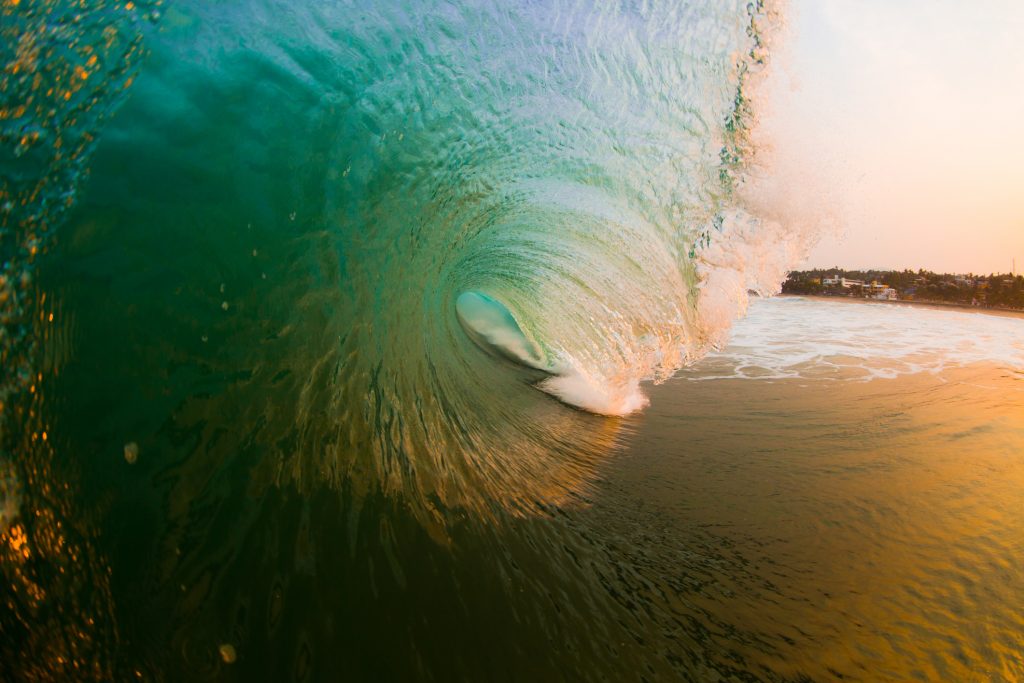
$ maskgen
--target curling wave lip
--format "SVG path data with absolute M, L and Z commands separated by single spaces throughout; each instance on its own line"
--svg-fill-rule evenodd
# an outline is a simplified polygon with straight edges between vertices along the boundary
M 466 291 L 456 299 L 456 311 L 459 321 L 469 337 L 484 350 L 529 368 L 550 374 L 534 386 L 573 407 L 604 415 L 624 415 L 646 407 L 649 403 L 636 380 L 619 383 L 603 383 L 589 376 L 582 370 L 569 363 L 556 359 L 547 358 L 540 347 L 526 336 L 507 307 L 492 297 L 478 291 Z

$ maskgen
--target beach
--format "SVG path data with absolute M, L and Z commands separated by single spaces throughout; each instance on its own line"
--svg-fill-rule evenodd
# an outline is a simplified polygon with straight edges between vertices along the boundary
M 779 294 L 780 297 L 801 297 L 839 302 L 875 303 L 928 307 L 939 309 L 945 309 L 950 308 L 994 315 L 1002 315 L 1014 317 L 1024 317 L 1024 310 L 1004 308 L 996 308 L 966 304 L 936 301 L 874 299 L 859 297 L 795 294 Z

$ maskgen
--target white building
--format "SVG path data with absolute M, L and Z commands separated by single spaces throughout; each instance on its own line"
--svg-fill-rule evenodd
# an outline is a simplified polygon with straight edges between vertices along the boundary
M 895 289 L 877 281 L 874 281 L 863 287 L 865 294 L 871 298 L 882 300 L 897 300 L 897 294 Z
M 845 289 L 853 287 L 864 287 L 864 281 L 860 280 L 855 280 L 839 277 L 836 274 L 831 277 L 827 277 L 823 278 L 822 283 L 825 286 L 839 286 Z
M 898 297 L 895 289 L 890 287 L 883 286 L 883 288 L 877 291 L 872 293 L 873 298 L 880 300 L 897 300 Z

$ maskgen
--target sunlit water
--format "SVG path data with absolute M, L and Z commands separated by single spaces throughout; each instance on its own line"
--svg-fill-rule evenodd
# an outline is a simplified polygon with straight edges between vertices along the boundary
M 589 485 L 570 498 L 526 512 L 488 517 L 449 511 L 443 534 L 425 525 L 401 498 L 263 484 L 267 457 L 280 469 L 285 454 L 258 442 L 259 423 L 233 438 L 231 425 L 247 425 L 245 405 L 206 413 L 203 391 L 156 429 L 144 428 L 149 409 L 122 405 L 113 420 L 101 419 L 131 381 L 95 397 L 110 402 L 58 420 L 67 439 L 55 448 L 94 454 L 80 465 L 72 545 L 109 569 L 109 587 L 100 592 L 71 578 L 52 582 L 62 592 L 46 597 L 107 620 L 81 655 L 125 675 L 174 680 L 336 680 L 340 679 L 591 680 L 748 680 L 1014 680 L 1024 674 L 1024 574 L 1018 561 L 1024 535 L 1024 358 L 951 363 L 966 347 L 928 336 L 941 328 L 947 340 L 988 334 L 997 347 L 1019 345 L 1024 319 L 881 305 L 777 299 L 758 302 L 735 331 L 736 343 L 651 392 L 651 407 L 625 420 L 587 416 L 535 392 L 537 416 L 560 421 L 565 445 L 606 439 L 601 462 L 579 462 L 593 474 Z M 15 646 L 67 655 L 62 635 L 82 626 L 72 615 L 40 614 Z M 939 346 L 923 355 L 910 337 L 871 337 L 895 317 Z M 863 371 L 912 354 L 921 370 L 872 377 Z M 842 351 L 783 331 L 814 325 L 822 339 L 862 339 Z M 119 444 L 126 434 L 142 435 L 139 462 L 126 464 Z M 44 554 L 38 561 L 77 570 L 84 560 Z M 751 372 L 769 366 L 802 368 L 801 374 Z M 238 660 L 226 665 L 217 649 L 229 642 Z M 53 400 L 70 401 L 60 388 L 68 379 L 51 382 Z M 53 671 L 52 663 L 33 662 L 38 671 Z M 12 588 L 24 595 L 15 572 Z
M 726 348 L 687 368 L 726 336 L 750 289 L 772 290 L 803 247 L 800 231 L 757 216 L 743 195 L 753 113 L 745 89 L 763 65 L 769 9 L 748 3 L 332 3 L 80 2 L 28 0 L 1 5 L 3 39 L 0 276 L 0 680 L 561 680 L 1012 679 L 1021 675 L 1024 444 L 1020 318 L 784 298 L 757 302 Z

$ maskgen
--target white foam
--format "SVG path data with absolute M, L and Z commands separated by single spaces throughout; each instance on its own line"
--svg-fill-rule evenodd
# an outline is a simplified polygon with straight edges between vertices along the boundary
M 606 415 L 624 415 L 648 406 L 648 399 L 640 389 L 638 380 L 632 379 L 611 382 L 590 376 L 575 364 L 567 360 L 546 358 L 538 346 L 524 334 L 514 316 L 503 303 L 485 294 L 470 291 L 460 295 L 456 302 L 457 314 L 467 333 L 481 345 L 523 365 L 548 372 L 552 375 L 535 385 L 540 389 L 566 403 L 594 413 Z
M 595 381 L 575 369 L 570 369 L 561 374 L 552 376 L 538 384 L 538 388 L 569 404 L 597 414 L 616 416 L 626 415 L 649 405 L 649 400 L 639 387 L 639 382 L 635 380 L 628 381 L 622 384 L 611 384 Z
M 780 297 L 755 301 L 747 317 L 734 325 L 729 343 L 721 350 L 710 354 L 700 362 L 681 371 L 680 376 L 693 380 L 736 378 L 763 380 L 791 378 L 840 379 L 847 381 L 866 381 L 922 372 L 937 373 L 951 367 L 985 363 L 1024 372 L 1024 319 L 991 315 L 959 309 L 946 310 L 881 303 L 859 303 L 790 297 Z

